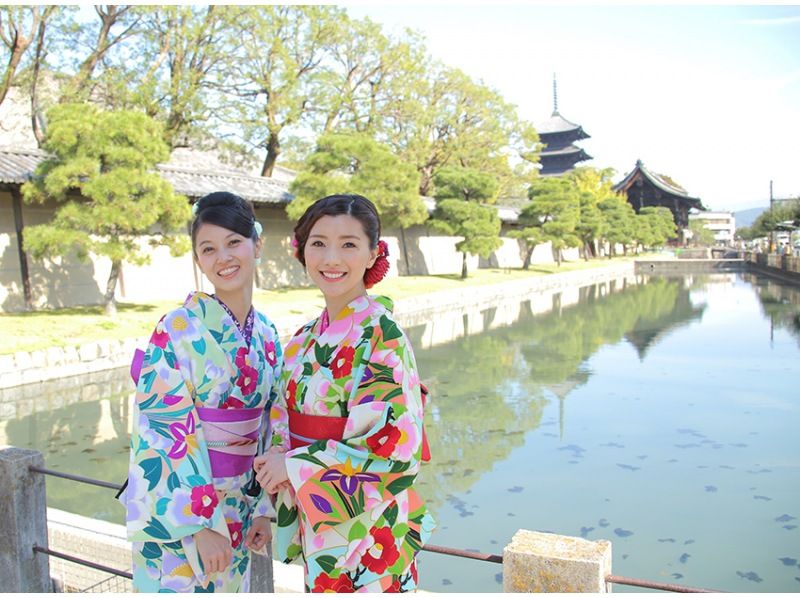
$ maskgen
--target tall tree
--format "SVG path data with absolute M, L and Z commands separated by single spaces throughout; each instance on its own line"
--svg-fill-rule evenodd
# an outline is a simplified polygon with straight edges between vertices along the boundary
M 651 248 L 663 245 L 666 241 L 675 237 L 677 233 L 677 226 L 674 221 L 672 213 L 668 208 L 661 206 L 649 206 L 641 208 L 635 219 L 636 225 L 636 239 L 645 247 Z
M 458 199 L 486 203 L 494 203 L 498 189 L 498 183 L 491 175 L 475 169 L 446 167 L 436 172 L 435 179 L 436 199 Z
M 1 5 L 0 10 L 0 40 L 2 44 L 2 62 L 5 66 L 0 77 L 0 104 L 2 104 L 6 97 L 26 53 L 34 41 L 41 27 L 55 10 L 56 6 Z
M 612 186 L 613 169 L 605 169 L 601 170 L 587 167 L 579 167 L 569 173 L 568 178 L 578 193 L 580 200 L 580 219 L 576 231 L 584 246 L 584 256 L 587 261 L 590 256 L 596 255 L 595 245 L 597 240 L 603 237 L 608 229 L 608 225 L 598 205 L 607 198 L 617 196 Z
M 507 104 L 497 92 L 473 80 L 460 70 L 446 67 L 427 58 L 421 74 L 409 83 L 408 95 L 391 117 L 389 142 L 406 162 L 415 164 L 420 176 L 419 192 L 422 196 L 434 194 L 434 176 L 439 169 L 448 166 L 477 169 L 496 174 L 500 169 L 510 173 L 508 165 L 509 132 L 505 125 L 511 118 L 514 108 Z
M 456 244 L 456 250 L 462 252 L 462 279 L 468 276 L 467 254 L 479 255 L 485 258 L 502 245 L 500 237 L 501 223 L 495 208 L 483 204 L 494 197 L 497 190 L 497 182 L 488 174 L 465 168 L 446 168 L 436 172 L 436 206 L 430 223 L 436 229 L 449 235 L 465 237 Z
M 267 151 L 261 171 L 262 176 L 270 176 L 281 152 L 281 140 L 286 128 L 297 124 L 310 111 L 313 98 L 319 96 L 320 65 L 327 56 L 343 11 L 335 6 L 302 5 L 264 5 L 246 7 L 241 14 L 236 31 L 241 38 L 241 44 L 235 56 L 225 89 L 239 100 L 232 106 L 232 114 L 228 117 L 231 123 L 241 127 L 244 141 L 253 147 Z
M 167 142 L 172 148 L 188 146 L 194 129 L 208 121 L 216 107 L 213 91 L 219 78 L 231 67 L 233 50 L 239 42 L 235 38 L 241 10 L 233 6 L 223 7 L 215 5 L 163 5 L 142 8 L 142 40 L 138 60 L 140 64 L 133 101 L 137 105 L 143 106 L 147 114 L 163 122 Z
M 110 258 L 111 266 L 104 297 L 107 314 L 116 313 L 115 290 L 122 261 L 140 264 L 149 262 L 149 256 L 140 246 L 141 235 L 150 235 L 152 245 L 167 245 L 175 256 L 189 249 L 185 234 L 178 236 L 173 233 L 187 222 L 191 214 L 186 198 L 175 194 L 170 184 L 153 171 L 155 164 L 166 159 L 169 154 L 160 125 L 138 111 L 105 112 L 92 104 L 60 104 L 50 110 L 45 149 L 53 155 L 37 167 L 35 178 L 21 187 L 26 202 L 41 202 L 52 200 L 60 204 L 49 223 L 26 227 L 25 248 L 35 257 L 70 255 L 73 251 L 84 260 L 92 253 Z
M 124 48 L 125 42 L 137 34 L 142 16 L 142 11 L 131 5 L 94 5 L 94 10 L 99 20 L 93 22 L 76 24 L 75 39 L 71 40 L 69 55 L 77 60 L 74 73 L 61 88 L 61 103 L 69 103 L 83 101 L 90 99 L 99 100 L 110 106 L 115 104 L 122 87 L 120 83 L 121 73 L 127 71 L 127 52 L 131 52 L 130 48 Z M 111 64 L 111 54 L 113 50 L 120 50 L 115 63 Z
M 616 253 L 616 245 L 620 243 L 623 247 L 623 252 L 627 255 L 627 247 L 635 237 L 635 212 L 627 199 L 619 195 L 612 195 L 598 203 L 598 207 L 602 211 L 607 227 L 604 241 L 609 244 L 609 258 Z
M 580 197 L 569 179 L 564 177 L 549 177 L 539 179 L 529 189 L 529 197 L 532 202 L 521 210 L 519 221 L 525 225 L 521 231 L 515 231 L 514 236 L 526 242 L 528 249 L 524 265 L 529 262 L 535 244 L 550 241 L 559 267 L 563 260 L 562 250 L 566 247 L 575 247 L 581 244 L 576 231 L 580 215 Z
M 368 19 L 354 20 L 341 16 L 329 49 L 329 57 L 321 66 L 319 93 L 313 99 L 312 111 L 315 122 L 314 128 L 323 134 L 336 131 L 349 130 L 372 133 L 378 140 L 385 139 L 386 121 L 407 93 L 410 81 L 421 74 L 421 66 L 418 57 L 421 53 L 422 43 L 416 34 L 407 31 L 401 38 L 393 38 L 384 34 L 380 25 Z
M 501 222 L 494 207 L 456 199 L 445 199 L 437 202 L 430 224 L 436 230 L 448 235 L 464 237 L 455 246 L 456 250 L 462 252 L 462 267 L 461 278 L 467 278 L 468 274 L 467 259 L 468 254 L 479 255 L 486 258 L 503 243 L 500 238 Z
M 364 195 L 374 202 L 385 226 L 397 226 L 402 229 L 424 222 L 427 217 L 427 209 L 416 191 L 416 175 L 413 166 L 401 162 L 388 147 L 376 142 L 369 135 L 356 133 L 332 133 L 320 137 L 315 150 L 309 157 L 304 169 L 291 184 L 290 190 L 296 196 L 287 207 L 287 212 L 291 219 L 298 219 L 310 204 L 320 198 L 331 194 L 352 192 Z

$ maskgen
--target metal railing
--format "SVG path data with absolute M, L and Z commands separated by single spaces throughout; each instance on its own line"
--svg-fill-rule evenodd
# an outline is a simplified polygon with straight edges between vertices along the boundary
M 722 591 L 713 589 L 693 587 L 614 575 L 609 575 L 604 579 L 607 583 L 680 593 L 725 593 Z M 503 556 L 499 555 L 442 546 L 427 544 L 420 550 L 434 553 L 500 564 L 503 564 Z M 33 551 L 68 561 L 124 578 L 132 579 L 132 573 L 96 563 L 71 555 L 34 545 Z M 48 475 L 82 483 L 119 491 L 123 486 L 74 474 L 69 474 L 42 467 L 30 466 L 30 471 L 44 475 Z M 269 518 L 274 522 L 276 518 Z

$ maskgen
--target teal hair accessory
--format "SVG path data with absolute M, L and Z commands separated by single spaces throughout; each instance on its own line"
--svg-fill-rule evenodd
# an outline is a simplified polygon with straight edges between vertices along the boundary
M 193 217 L 196 217 L 198 213 L 199 209 L 199 204 L 198 202 L 194 202 L 196 203 L 192 204 L 192 209 L 191 207 Z
M 263 232 L 263 228 L 260 222 L 256 221 L 254 221 L 254 225 L 253 225 L 256 232 L 259 237 L 261 236 Z

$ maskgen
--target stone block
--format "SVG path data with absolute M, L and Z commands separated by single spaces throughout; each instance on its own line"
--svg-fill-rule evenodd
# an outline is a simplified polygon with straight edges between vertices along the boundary
M 29 369 L 34 366 L 29 352 L 23 351 L 19 351 L 14 354 L 15 361 L 17 370 L 23 370 Z
M 31 362 L 33 367 L 37 369 L 44 369 L 47 365 L 47 354 L 46 350 L 38 350 L 30 352 Z
M 555 592 L 559 593 L 576 592 L 605 593 L 609 591 L 608 585 L 605 581 L 606 577 L 611 574 L 611 543 L 605 540 L 591 541 L 580 538 L 523 530 L 519 530 L 513 537 L 510 544 L 505 547 L 503 557 L 503 592 Z
M 16 370 L 16 365 L 14 355 L 10 354 L 0 355 L 0 375 L 4 374 L 8 372 L 12 372 Z
M 99 354 L 99 349 L 97 343 L 91 342 L 82 344 L 78 349 L 79 357 L 81 362 L 89 362 L 94 360 L 98 358 Z
M 64 352 L 63 348 L 59 347 L 52 347 L 46 350 L 47 358 L 47 364 L 50 368 L 61 366 L 64 362 Z

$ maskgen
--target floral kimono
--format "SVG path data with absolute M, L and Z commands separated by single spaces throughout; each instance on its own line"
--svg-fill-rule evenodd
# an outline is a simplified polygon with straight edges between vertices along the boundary
M 391 317 L 392 302 L 388 298 L 363 296 L 351 301 L 325 329 L 323 316 L 301 328 L 285 347 L 285 364 L 279 387 L 282 394 L 271 410 L 272 444 L 287 447 L 287 470 L 291 487 L 279 491 L 276 501 L 277 517 L 276 556 L 286 563 L 301 555 L 305 559 L 307 589 L 316 592 L 382 592 L 415 590 L 417 584 L 416 555 L 430 535 L 435 523 L 412 485 L 419 470 L 422 451 L 423 411 L 418 374 L 412 349 L 404 333 Z M 313 419 L 317 421 L 304 431 L 326 428 L 326 419 L 340 419 L 343 423 L 337 439 L 322 431 L 315 439 L 302 437 L 289 423 L 300 418 Z M 293 436 L 310 444 L 294 448 Z
M 276 396 L 275 385 L 281 372 L 282 355 L 276 328 L 266 317 L 256 311 L 249 346 L 227 309 L 211 296 L 200 292 L 191 294 L 183 306 L 167 314 L 158 323 L 147 348 L 137 386 L 131 438 L 130 467 L 126 495 L 121 499 L 126 506 L 128 537 L 133 543 L 133 583 L 136 591 L 202 591 L 225 592 L 247 591 L 249 582 L 249 554 L 243 543 L 253 516 L 274 514 L 268 498 L 253 498 L 244 492 L 252 477 L 252 459 L 259 437 L 267 433 L 269 408 Z M 233 551 L 232 565 L 224 572 L 204 575 L 192 534 L 208 527 L 229 538 Z M 237 460 L 240 465 L 229 470 L 218 467 L 214 451 L 240 451 L 227 457 L 231 463 Z M 232 424 L 218 423 L 232 416 Z

